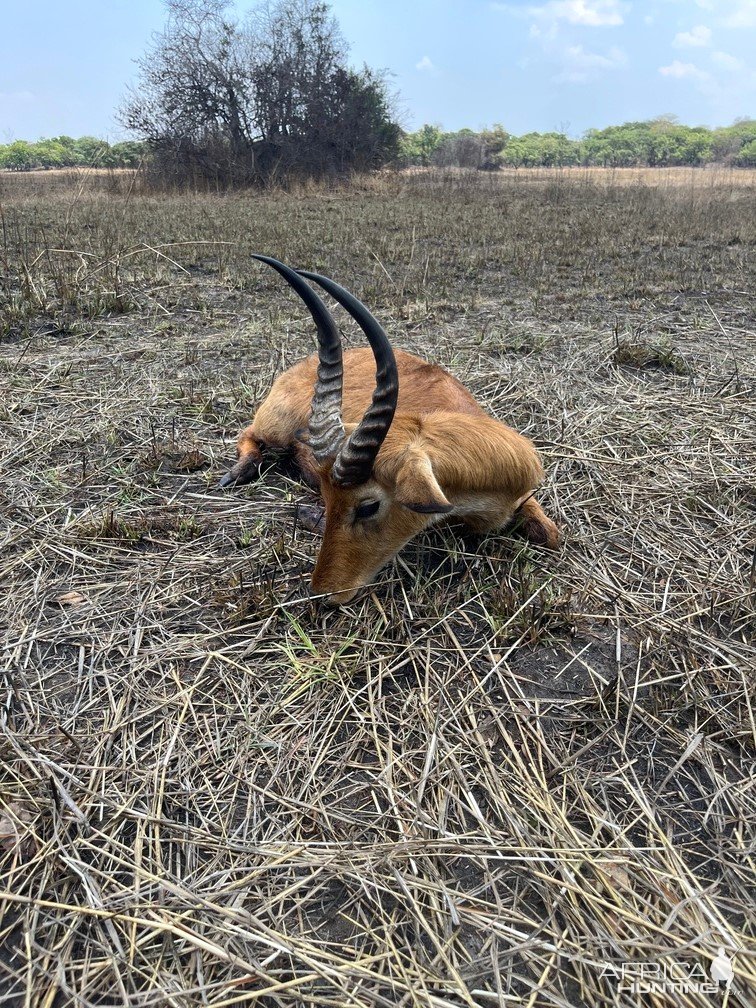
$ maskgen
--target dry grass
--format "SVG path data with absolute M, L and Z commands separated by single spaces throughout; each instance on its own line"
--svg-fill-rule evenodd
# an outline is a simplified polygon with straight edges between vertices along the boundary
M 4 546 L 1 571 L 7 618 L 1 721 L 0 992 L 12 1006 L 408 1006 L 704 1006 L 723 1001 L 687 985 L 723 946 L 735 956 L 730 1005 L 752 1005 L 756 996 L 753 590 L 754 574 L 754 176 L 742 172 L 708 186 L 520 173 L 515 178 L 407 177 L 338 192 L 219 197 L 110 195 L 83 187 L 48 191 L 0 178 L 4 239 L 0 259 Z M 247 262 L 252 248 L 331 274 L 366 297 L 401 345 L 449 365 L 494 413 L 531 435 L 542 449 L 550 477 L 542 497 L 565 529 L 565 548 L 555 557 L 501 536 L 476 542 L 438 531 L 409 546 L 364 599 L 339 612 L 318 611 L 305 597 L 317 541 L 298 526 L 296 505 L 313 497 L 296 479 L 269 472 L 258 485 L 225 496 L 212 488 L 233 454 L 233 437 L 277 372 L 312 347 L 311 323 L 274 275 Z M 645 995 L 623 990 L 616 973 L 623 962 L 666 969 L 665 990 Z

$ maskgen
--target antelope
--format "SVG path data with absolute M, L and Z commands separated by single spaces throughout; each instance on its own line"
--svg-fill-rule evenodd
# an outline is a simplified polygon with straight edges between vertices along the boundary
M 294 365 L 276 379 L 251 424 L 239 434 L 236 463 L 218 484 L 223 488 L 250 483 L 258 474 L 266 450 L 292 455 L 306 482 L 319 488 L 324 502 L 323 539 L 311 579 L 312 592 L 333 606 L 348 603 L 409 540 L 441 518 L 456 518 L 479 533 L 513 525 L 532 542 L 553 549 L 558 545 L 558 530 L 532 495 L 544 477 L 539 455 L 530 440 L 487 414 L 463 385 L 442 367 L 400 350 L 394 351 L 382 326 L 358 299 L 331 279 L 311 272 L 293 269 L 266 255 L 252 256 L 275 269 L 304 301 L 317 328 L 318 352 Z M 317 283 L 356 320 L 371 348 L 343 350 L 339 330 L 328 309 L 307 281 Z

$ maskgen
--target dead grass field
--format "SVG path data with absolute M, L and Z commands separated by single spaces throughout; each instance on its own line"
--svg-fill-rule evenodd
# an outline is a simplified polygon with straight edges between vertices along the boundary
M 517 172 L 504 176 L 408 175 L 341 189 L 255 195 L 148 195 L 111 173 L 53 185 L 43 177 L 0 175 L 0 434 L 2 438 L 2 584 L 5 624 L 0 724 L 0 1003 L 35 1008 L 69 1005 L 436 1008 L 754 1005 L 756 1000 L 754 627 L 756 423 L 756 211 L 753 172 Z M 398 345 L 447 365 L 495 415 L 527 433 L 541 447 L 549 477 L 541 497 L 566 537 L 557 557 L 500 535 L 473 541 L 439 529 L 408 546 L 365 597 L 341 611 L 325 612 L 306 599 L 317 540 L 297 524 L 297 505 L 315 498 L 296 478 L 269 471 L 259 484 L 225 495 L 213 485 L 233 457 L 233 440 L 278 372 L 314 347 L 310 316 L 275 275 L 247 259 L 253 249 L 332 275 L 372 306 Z M 726 996 L 699 989 L 720 946 L 731 955 L 736 978 Z M 631 979 L 657 969 L 656 993 L 632 992 Z

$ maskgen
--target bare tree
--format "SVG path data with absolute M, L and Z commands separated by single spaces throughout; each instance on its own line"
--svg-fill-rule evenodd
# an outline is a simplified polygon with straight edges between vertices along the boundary
M 347 68 L 347 48 L 327 5 L 315 0 L 282 0 L 254 9 L 242 24 L 229 16 L 227 0 L 167 0 L 168 22 L 139 63 L 140 83 L 130 94 L 119 115 L 123 124 L 150 143 L 159 173 L 180 179 L 199 175 L 229 184 L 265 181 L 276 175 L 319 175 L 369 169 L 395 156 L 400 131 L 393 121 L 384 79 L 366 68 L 359 73 Z

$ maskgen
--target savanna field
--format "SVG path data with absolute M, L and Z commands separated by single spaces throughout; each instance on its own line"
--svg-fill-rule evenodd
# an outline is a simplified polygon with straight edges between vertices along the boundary
M 73 1005 L 436 1008 L 754 1005 L 756 1001 L 756 657 L 753 644 L 756 573 L 756 171 L 578 170 L 400 174 L 342 188 L 239 194 L 147 194 L 131 173 L 0 173 L 0 390 L 3 652 L 0 704 L 0 1004 L 38 1008 Z M 364 299 L 400 347 L 447 366 L 490 412 L 535 440 L 548 474 L 539 498 L 564 533 L 558 554 L 501 534 L 479 539 L 440 526 L 411 543 L 362 596 L 341 610 L 324 610 L 306 594 L 319 539 L 299 523 L 298 508 L 318 499 L 292 472 L 266 471 L 259 483 L 224 493 L 214 487 L 234 458 L 234 439 L 279 373 L 314 348 L 314 326 L 303 305 L 271 270 L 248 259 L 253 250 L 329 275 Z M 735 973 L 729 993 L 709 991 L 711 965 L 721 948 Z M 347 345 L 360 345 L 360 334 L 341 312 Z

